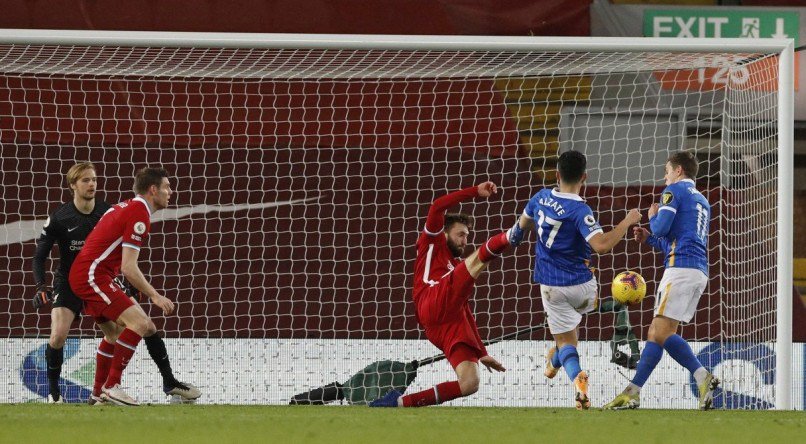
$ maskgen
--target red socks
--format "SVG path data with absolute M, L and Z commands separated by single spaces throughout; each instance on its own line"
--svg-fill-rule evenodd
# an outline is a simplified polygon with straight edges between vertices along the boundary
M 119 336 L 114 348 L 114 357 L 104 386 L 109 388 L 121 382 L 122 373 L 128 364 L 135 351 L 137 346 L 142 338 L 135 332 L 126 328 Z
M 479 259 L 483 262 L 488 262 L 495 258 L 510 245 L 507 233 L 506 231 L 490 238 L 479 250 Z
M 112 363 L 115 349 L 115 345 L 108 342 L 104 339 L 102 339 L 96 353 L 96 370 L 93 391 L 93 395 L 98 396 L 101 394 L 101 389 L 108 376 L 109 371 Z
M 420 407 L 444 403 L 462 396 L 460 387 L 458 381 L 452 381 L 439 384 L 432 388 L 408 395 L 402 397 L 403 407 Z

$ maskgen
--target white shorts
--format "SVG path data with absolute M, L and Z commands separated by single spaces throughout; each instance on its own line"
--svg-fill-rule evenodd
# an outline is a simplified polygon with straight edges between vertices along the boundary
M 544 308 L 546 312 L 549 329 L 552 334 L 557 334 L 569 332 L 577 328 L 582 319 L 582 315 L 595 309 L 597 302 L 597 282 L 594 278 L 587 282 L 577 285 L 565 287 L 541 285 L 541 293 Z
M 670 268 L 665 270 L 657 290 L 654 316 L 662 316 L 686 323 L 690 322 L 694 315 L 699 301 L 708 283 L 708 278 L 701 270 L 686 268 Z

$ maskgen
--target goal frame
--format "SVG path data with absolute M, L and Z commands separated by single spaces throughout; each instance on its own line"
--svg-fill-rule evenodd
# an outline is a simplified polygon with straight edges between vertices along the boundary
M 781 410 L 792 410 L 792 310 L 794 129 L 794 41 L 789 39 L 700 38 L 696 39 L 616 37 L 561 37 L 438 36 L 316 34 L 312 35 L 292 34 L 212 33 L 118 31 L 43 30 L 1 29 L 0 44 L 30 45 L 152 47 L 249 48 L 276 49 L 416 50 L 479 51 L 653 52 L 708 52 L 745 53 L 754 51 L 778 54 L 778 149 L 777 290 L 775 408 Z

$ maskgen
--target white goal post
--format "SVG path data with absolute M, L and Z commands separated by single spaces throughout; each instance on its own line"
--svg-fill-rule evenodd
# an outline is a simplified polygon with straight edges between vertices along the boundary
M 35 355 L 49 334 L 49 315 L 30 309 L 32 245 L 49 213 L 67 198 L 63 175 L 73 162 L 91 159 L 99 168 L 101 196 L 112 203 L 129 196 L 134 168 L 160 163 L 176 174 L 177 205 L 158 214 L 149 244 L 150 276 L 180 307 L 174 319 L 149 311 L 166 334 L 173 365 L 185 379 L 206 381 L 206 402 L 282 403 L 295 393 L 348 377 L 376 359 L 414 360 L 438 353 L 419 332 L 409 300 L 414 244 L 431 201 L 443 193 L 489 179 L 504 185 L 497 202 L 473 202 L 461 207 L 476 218 L 475 244 L 514 220 L 531 194 L 553 183 L 554 159 L 564 149 L 584 150 L 595 173 L 584 194 L 606 226 L 616 224 L 630 204 L 645 208 L 658 198 L 663 165 L 670 151 L 693 149 L 703 165 L 702 187 L 715 209 L 711 238 L 712 279 L 692 325 L 683 329 L 698 352 L 720 357 L 722 379 L 734 390 L 721 401 L 725 407 L 794 409 L 792 321 L 794 48 L 792 39 L 716 39 L 249 34 L 38 30 L 0 29 L 0 139 L 4 196 L 0 236 L 0 290 L 8 296 L 7 309 L 0 310 L 0 363 L 10 388 L 0 403 L 41 399 L 42 373 Z M 539 323 L 544 316 L 529 280 L 529 247 L 507 254 L 478 282 L 474 305 L 483 337 L 491 338 Z M 548 332 L 490 347 L 490 352 L 516 368 L 508 376 L 484 376 L 480 393 L 458 405 L 566 406 L 567 384 L 538 379 Z M 594 404 L 604 403 L 622 381 L 609 353 L 615 315 L 591 314 L 583 330 L 582 362 L 593 370 Z M 603 296 L 609 295 L 610 277 L 627 267 L 643 273 L 653 291 L 663 269 L 663 260 L 628 241 L 596 261 Z M 647 407 L 690 408 L 690 395 L 679 393 L 689 380 L 667 356 L 645 392 L 669 390 L 668 398 L 647 398 Z M 75 330 L 65 374 L 79 395 L 92 362 L 93 328 L 86 318 Z M 157 397 L 156 371 L 142 347 L 126 375 L 140 400 Z M 652 297 L 629 316 L 641 340 L 652 314 Z M 422 369 L 414 385 L 423 387 L 451 376 L 440 364 Z M 243 380 L 265 388 L 268 398 L 235 394 Z M 233 368 L 240 355 L 250 359 Z

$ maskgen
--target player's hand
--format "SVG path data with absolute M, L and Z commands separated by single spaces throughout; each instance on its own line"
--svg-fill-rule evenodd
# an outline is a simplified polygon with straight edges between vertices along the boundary
M 497 187 L 492 181 L 488 181 L 482 183 L 478 185 L 478 195 L 482 197 L 488 197 L 492 195 L 497 193 Z
M 127 280 L 121 277 L 116 277 L 113 281 L 116 285 L 122 289 L 127 296 L 134 299 L 139 302 L 144 300 L 143 294 Z
M 157 295 L 151 299 L 152 303 L 153 303 L 163 310 L 166 315 L 171 314 L 174 310 L 175 306 L 173 302 L 167 298 L 161 295 Z
M 35 309 L 37 310 L 53 301 L 53 294 L 52 290 L 49 286 L 45 285 L 39 285 L 37 288 L 36 293 L 32 300 L 32 303 Z
M 653 203 L 650 208 L 648 212 L 648 216 L 650 219 L 657 215 L 657 214 L 659 211 L 659 206 L 657 203 Z
M 633 231 L 634 239 L 639 242 L 642 243 L 646 242 L 650 235 L 650 233 L 647 229 L 640 227 L 633 227 Z
M 505 372 L 506 370 L 501 363 L 494 358 L 488 355 L 481 358 L 479 361 L 482 364 L 491 372 L 495 370 L 499 372 Z
M 642 217 L 640 211 L 636 209 L 631 209 L 633 210 L 630 210 L 625 218 L 628 221 L 629 225 L 633 225 L 637 224 L 641 221 Z

